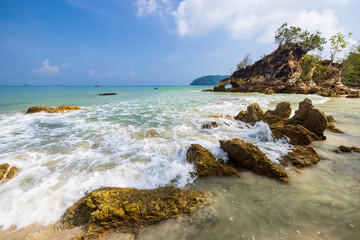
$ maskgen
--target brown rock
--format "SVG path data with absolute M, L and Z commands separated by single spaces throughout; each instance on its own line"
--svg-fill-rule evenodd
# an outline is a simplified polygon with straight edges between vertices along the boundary
M 360 98 L 360 94 L 358 91 L 357 93 L 353 93 L 348 95 L 348 96 L 345 97 L 347 98 Z
M 202 128 L 205 129 L 210 129 L 217 128 L 219 126 L 217 122 L 209 122 L 211 123 L 206 123 L 202 125 Z
M 285 136 L 289 138 L 290 139 L 289 143 L 295 145 L 309 145 L 312 141 L 317 140 L 319 139 L 317 135 L 311 132 L 302 126 L 300 125 L 294 125 L 296 126 L 291 125 L 287 125 L 283 127 L 276 127 L 271 129 L 273 134 L 277 139 L 281 139 Z
M 242 111 L 234 118 L 237 120 L 238 120 L 254 125 L 256 122 L 261 121 L 262 117 L 264 116 L 264 112 L 257 102 L 255 102 L 247 107 L 247 111 L 246 113 Z
M 261 93 L 266 94 L 273 94 L 274 92 L 274 90 L 272 89 L 266 88 L 262 91 L 261 92 Z
M 334 150 L 334 152 L 339 153 L 347 153 L 352 151 L 360 153 L 360 148 L 354 146 L 352 147 L 347 147 L 342 145 L 340 146 L 339 146 L 337 150 Z
M 285 122 L 285 124 L 290 125 L 298 125 L 298 124 L 303 126 L 310 131 L 316 134 L 317 136 L 322 137 L 325 130 L 328 126 L 328 122 L 326 117 L 325 114 L 320 111 L 313 106 L 311 100 L 309 99 L 305 99 L 305 100 L 299 103 L 299 108 L 296 112 L 295 110 L 295 114 L 292 118 Z
M 103 93 L 98 95 L 102 96 L 106 96 L 113 95 L 117 95 L 117 93 Z
M 228 153 L 229 161 L 236 166 L 248 169 L 258 174 L 278 179 L 287 183 L 288 177 L 284 170 L 274 163 L 259 149 L 251 143 L 247 143 L 238 139 L 228 140 L 229 141 L 220 140 L 220 146 L 224 151 Z
M 51 108 L 39 106 L 34 106 L 29 108 L 26 113 L 30 114 L 33 113 L 44 112 L 42 111 L 49 113 L 55 113 L 69 111 L 80 110 L 80 107 L 76 106 L 61 106 L 57 108 Z
M 275 110 L 270 110 L 266 111 L 262 120 L 267 123 L 271 126 L 277 126 L 281 125 L 290 117 L 292 110 L 289 102 L 281 102 L 276 106 Z
M 328 125 L 327 130 L 328 130 L 335 133 L 344 133 L 344 132 L 334 126 L 334 124 L 330 123 L 328 123 Z
M 310 166 L 317 164 L 320 160 L 319 156 L 317 154 L 313 148 L 309 146 L 295 146 L 295 149 L 291 152 L 284 156 L 280 159 L 281 163 L 285 166 L 290 165 L 294 166 L 298 168 L 302 168 Z
M 79 200 L 72 206 L 68 208 L 57 224 L 57 228 L 71 228 L 79 226 L 85 226 L 85 232 L 80 236 L 86 239 L 95 239 L 111 231 L 129 233 L 137 233 L 146 226 L 155 224 L 167 219 L 175 217 L 185 213 L 190 214 L 194 212 L 200 204 L 209 202 L 208 198 L 208 194 L 191 190 L 185 190 L 174 187 L 167 187 L 150 190 L 140 190 L 133 188 L 111 188 L 107 187 L 93 191 Z
M 188 149 L 187 154 L 187 161 L 194 164 L 195 170 L 196 170 L 196 174 L 200 177 L 225 176 L 240 177 L 240 173 L 234 168 L 217 161 L 210 151 L 200 145 L 196 144 L 192 144 L 190 148 Z
M 10 165 L 6 163 L 1 165 L 0 166 L 0 183 L 3 183 L 13 178 L 17 172 L 18 170 L 18 168 L 14 166 L 13 165 L 10 169 Z

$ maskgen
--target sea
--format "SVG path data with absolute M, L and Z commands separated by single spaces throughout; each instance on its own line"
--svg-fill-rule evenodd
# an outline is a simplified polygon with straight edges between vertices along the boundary
M 329 98 L 313 95 L 242 93 L 218 93 L 201 91 L 212 86 L 104 86 L 97 88 L 90 86 L 0 86 L 0 164 L 7 163 L 20 169 L 13 179 L 0 184 L 0 226 L 3 231 L 12 228 L 20 229 L 33 224 L 45 225 L 56 223 L 65 210 L 88 192 L 103 187 L 132 187 L 142 189 L 152 189 L 169 185 L 212 192 L 214 200 L 213 206 L 217 213 L 216 220 L 210 227 L 198 225 L 194 227 L 175 225 L 170 229 L 159 229 L 153 239 L 333 239 L 360 239 L 360 153 L 335 154 L 333 150 L 340 145 L 351 146 L 360 146 L 360 99 Z M 193 173 L 195 168 L 186 161 L 186 152 L 191 144 L 199 144 L 210 150 L 217 158 L 228 161 L 227 154 L 220 149 L 219 140 L 238 138 L 251 142 L 261 149 L 274 163 L 278 163 L 278 159 L 294 149 L 285 138 L 278 140 L 274 138 L 267 124 L 260 122 L 253 126 L 231 119 L 255 101 L 265 110 L 274 109 L 277 104 L 284 101 L 290 102 L 294 114 L 299 102 L 306 98 L 311 99 L 315 107 L 336 119 L 336 127 L 342 130 L 344 134 L 325 132 L 327 140 L 311 143 L 322 159 L 317 165 L 301 170 L 287 169 L 291 183 L 286 184 L 243 170 L 241 179 L 220 177 L 197 179 Z M 78 105 L 82 110 L 63 113 L 45 113 L 25 114 L 26 109 L 32 106 L 57 107 L 63 105 Z M 217 129 L 203 129 L 202 124 L 215 121 L 220 125 Z M 113 96 L 100 96 L 99 93 L 118 93 Z

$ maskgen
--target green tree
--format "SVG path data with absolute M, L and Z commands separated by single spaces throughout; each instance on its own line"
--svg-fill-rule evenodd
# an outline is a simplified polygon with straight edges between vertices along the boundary
M 360 43 L 358 43 L 358 45 L 352 49 L 345 59 L 344 59 L 342 63 L 344 67 L 342 78 L 344 83 L 349 85 L 360 86 Z
M 239 70 L 243 68 L 245 68 L 250 65 L 251 65 L 253 61 L 251 57 L 251 54 L 247 53 L 243 58 L 237 65 L 237 69 Z
M 347 37 L 340 32 L 338 32 L 338 33 L 331 37 L 330 40 L 331 45 L 330 49 L 331 55 L 331 62 L 330 64 L 334 62 L 337 53 L 338 53 L 344 50 L 350 43 L 349 41 L 345 39 Z M 349 33 L 348 36 L 350 38 L 352 34 L 353 33 Z
M 296 43 L 303 47 L 303 48 L 306 52 L 318 50 L 318 51 L 322 51 L 323 50 L 323 46 L 326 42 L 325 38 L 321 37 L 321 33 L 317 30 L 316 33 L 311 33 L 307 30 L 303 31 L 300 27 L 289 26 L 287 25 L 289 24 L 285 23 L 275 32 L 275 43 L 276 43 L 280 46 L 285 45 L 291 43 Z

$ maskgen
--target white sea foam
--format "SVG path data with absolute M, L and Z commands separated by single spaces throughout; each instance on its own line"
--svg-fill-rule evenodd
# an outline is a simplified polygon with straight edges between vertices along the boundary
M 214 118 L 209 115 L 229 115 L 234 116 L 241 110 L 245 110 L 248 105 L 256 101 L 266 110 L 273 101 L 281 101 L 284 96 L 278 95 L 274 99 L 267 96 L 257 94 L 249 95 L 207 95 L 200 93 L 190 100 L 176 91 L 171 94 L 142 99 L 120 100 L 98 106 L 93 106 L 81 111 L 58 114 L 38 113 L 29 115 L 21 113 L 0 115 L 0 156 L 1 162 L 19 167 L 20 171 L 14 179 L 0 185 L 0 226 L 6 229 L 13 225 L 23 227 L 35 222 L 47 224 L 56 222 L 66 209 L 87 192 L 104 186 L 121 187 L 131 187 L 150 189 L 172 184 L 182 187 L 194 180 L 191 174 L 194 170 L 192 165 L 186 162 L 186 151 L 191 144 L 197 143 L 207 148 L 218 158 L 227 159 L 227 154 L 220 149 L 219 140 L 236 138 L 245 139 L 259 147 L 276 164 L 278 158 L 291 150 L 287 140 L 275 140 L 267 124 L 260 122 L 254 126 L 224 118 Z M 214 129 L 204 130 L 200 125 L 210 121 L 217 121 L 220 126 Z M 314 98 L 314 102 L 319 103 L 325 98 Z M 301 97 L 296 97 L 291 101 L 301 101 Z M 155 134 L 147 134 L 150 129 L 155 130 Z

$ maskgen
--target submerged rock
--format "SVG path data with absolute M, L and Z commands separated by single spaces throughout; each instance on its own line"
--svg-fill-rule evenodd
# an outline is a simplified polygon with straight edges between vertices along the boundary
M 234 168 L 217 161 L 211 152 L 205 148 L 200 145 L 196 144 L 192 144 L 190 148 L 188 149 L 187 154 L 187 161 L 194 164 L 194 167 L 196 171 L 196 174 L 200 177 L 225 176 L 240 177 L 240 173 Z
M 28 113 L 28 114 L 41 112 L 54 113 L 69 111 L 80 110 L 81 108 L 77 106 L 61 106 L 57 108 L 51 108 L 39 106 L 33 106 L 35 107 L 31 107 L 25 112 Z
M 295 145 L 309 145 L 312 141 L 320 139 L 319 138 L 319 137 L 302 126 L 300 125 L 294 125 L 296 126 L 290 125 L 285 125 L 287 126 L 279 127 L 275 127 L 271 129 L 272 132 L 277 139 L 280 139 L 286 136 L 287 137 L 289 138 L 289 143 Z
M 309 99 L 305 99 L 305 100 L 299 103 L 299 108 L 296 112 L 295 110 L 295 114 L 292 118 L 285 122 L 285 124 L 292 125 L 298 125 L 298 124 L 303 126 L 310 131 L 314 133 L 319 137 L 323 137 L 324 135 L 323 133 L 328 126 L 328 122 L 325 114 L 319 110 L 315 108 L 312 104 L 312 101 Z
M 217 128 L 219 126 L 217 122 L 209 122 L 211 123 L 206 123 L 202 125 L 202 128 L 205 129 L 210 129 Z
M 3 183 L 13 178 L 18 171 L 18 168 L 14 166 L 13 165 L 10 169 L 10 165 L 6 163 L 0 165 L 0 183 Z
M 358 147 L 352 146 L 354 147 L 347 147 L 342 145 L 338 147 L 339 148 L 333 151 L 336 153 L 346 153 L 354 151 L 355 152 L 360 153 L 360 148 Z
M 141 190 L 133 188 L 110 188 L 96 189 L 79 200 L 72 206 L 68 208 L 57 224 L 57 228 L 71 228 L 79 226 L 85 226 L 85 231 L 82 237 L 89 239 L 97 238 L 111 231 L 129 233 L 137 233 L 145 227 L 183 214 L 191 214 L 197 209 L 200 204 L 205 204 L 209 202 L 207 193 L 200 192 L 192 190 L 185 190 L 174 187 L 165 187 L 152 190 Z
M 98 95 L 102 96 L 106 96 L 113 95 L 117 95 L 117 93 L 102 93 Z
M 280 167 L 271 161 L 262 151 L 251 143 L 247 143 L 241 140 L 237 139 L 231 140 L 220 140 L 220 146 L 224 151 L 228 153 L 229 161 L 236 166 L 248 169 L 258 174 L 278 179 L 287 183 L 288 177 L 284 170 Z
M 256 122 L 261 121 L 263 116 L 264 116 L 264 112 L 262 108 L 260 107 L 258 103 L 255 102 L 247 107 L 247 111 L 242 111 L 234 118 L 237 120 L 238 120 L 254 125 Z
M 266 123 L 267 123 L 271 126 L 276 126 L 283 125 L 284 121 L 286 121 L 290 117 L 292 110 L 289 102 L 282 102 L 278 104 L 277 105 L 275 109 L 276 110 L 270 110 L 266 111 L 262 120 Z
M 302 168 L 310 166 L 317 164 L 320 160 L 319 156 L 318 155 L 312 147 L 308 146 L 295 146 L 294 150 L 285 155 L 286 156 L 281 157 L 280 161 L 284 166 L 290 165 L 294 166 L 298 168 Z

